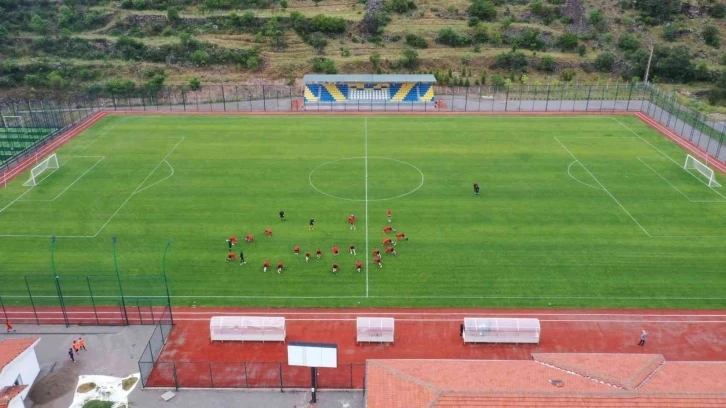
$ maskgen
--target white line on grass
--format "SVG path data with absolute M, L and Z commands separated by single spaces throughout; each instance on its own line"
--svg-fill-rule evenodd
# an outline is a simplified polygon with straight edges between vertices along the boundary
M 705 185 L 717 194 L 726 200 L 726 196 L 723 195 L 703 180 L 691 172 L 684 169 L 678 162 L 644 138 L 634 131 L 629 127 L 614 117 L 607 117 L 619 123 L 623 127 L 632 133 L 642 141 L 650 146 L 672 162 L 692 176 Z
M 175 145 L 157 165 L 143 180 L 111 216 L 101 227 L 98 231 L 93 237 L 98 236 L 103 230 L 111 221 L 126 204 L 139 190 L 146 181 L 166 160 L 174 151 L 185 139 L 183 136 L 180 141 Z
M 101 158 L 77 178 L 68 186 L 52 199 L 48 200 L 20 200 L 23 201 L 37 201 L 52 202 L 59 198 L 63 194 L 75 184 L 83 177 L 88 173 L 102 161 L 107 157 L 105 156 L 75 156 L 78 157 L 86 157 L 90 158 L 92 157 Z
M 368 260 L 369 242 L 369 234 L 368 227 L 369 229 L 368 212 L 368 141 L 367 116 L 364 120 L 364 152 L 365 174 L 365 252 L 366 266 L 365 270 L 366 280 L 366 297 L 369 297 L 369 264 Z
M 651 235 L 637 220 L 617 199 L 613 194 L 608 191 L 605 187 L 589 170 L 585 165 L 580 162 L 580 164 L 582 167 L 600 186 L 620 207 L 638 226 L 649 238 Z M 564 150 L 568 153 L 577 161 L 579 160 L 555 135 L 554 139 L 562 146 Z
M 134 118 L 133 116 L 130 116 L 123 118 L 118 121 L 110 126 L 100 135 L 93 140 L 82 147 L 74 151 L 74 153 L 83 151 L 110 132 L 112 130 L 122 123 L 132 118 Z
M 726 201 L 722 200 L 693 200 L 679 189 L 652 167 L 644 161 L 640 156 L 636 158 L 640 161 L 651 170 L 664 181 L 684 197 L 693 203 L 726 203 Z
M 571 174 L 571 167 L 576 163 L 580 165 L 581 167 L 581 163 L 577 160 L 575 160 L 568 166 L 567 171 L 568 175 L 574 180 L 582 184 L 597 190 L 602 191 L 601 187 L 594 186 L 584 182 L 578 179 Z
M 39 180 L 36 184 L 21 194 L 8 204 L 0 210 L 0 214 L 1 213 L 18 201 L 25 195 L 31 191 L 50 176 L 58 170 L 58 168 L 57 168 L 55 169 L 54 169 L 50 172 L 43 178 Z
M 171 174 L 168 176 L 160 180 L 133 193 L 133 194 L 137 194 L 166 180 L 170 178 L 174 175 L 174 169 L 169 162 L 165 159 L 166 160 L 163 160 L 171 170 Z

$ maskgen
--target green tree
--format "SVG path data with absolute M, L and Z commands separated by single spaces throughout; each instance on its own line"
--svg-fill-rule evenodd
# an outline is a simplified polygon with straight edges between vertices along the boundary
M 681 0 L 639 0 L 636 2 L 632 2 L 644 17 L 644 20 L 649 23 L 661 23 L 669 21 L 680 11 L 681 4 Z
M 567 69 L 562 72 L 562 73 L 560 77 L 565 82 L 571 82 L 574 78 L 576 76 L 576 72 L 571 69 Z
M 324 35 L 320 32 L 314 32 L 308 36 L 307 41 L 319 54 L 323 53 L 324 49 L 328 42 Z
M 279 51 L 283 49 L 287 46 L 287 42 L 285 38 L 284 32 L 277 17 L 273 17 L 267 23 L 264 30 L 264 34 L 269 38 L 270 44 L 272 48 Z
M 552 56 L 543 56 L 540 60 L 538 65 L 537 68 L 542 71 L 550 72 L 554 72 L 555 70 L 555 62 Z
M 8 31 L 4 25 L 0 24 L 0 41 L 4 40 L 5 39 L 9 36 L 9 32 Z
M 158 73 L 153 76 L 147 83 L 147 90 L 152 94 L 157 94 L 162 88 L 166 78 L 164 74 Z
M 312 68 L 314 72 L 320 73 L 331 74 L 336 74 L 337 70 L 335 66 L 333 61 L 329 59 L 318 57 L 316 57 L 311 60 L 312 64 Z
M 208 64 L 209 60 L 209 54 L 205 51 L 200 49 L 193 52 L 189 55 L 189 60 L 194 63 L 198 66 L 205 66 Z
M 720 42 L 718 29 L 715 26 L 709 25 L 702 30 L 702 35 L 706 44 L 714 48 L 720 48 Z
M 618 41 L 617 46 L 620 50 L 627 52 L 633 52 L 640 48 L 640 41 L 632 34 L 627 33 L 620 36 Z
M 30 29 L 34 32 L 42 35 L 46 35 L 49 31 L 49 27 L 48 22 L 41 17 L 37 14 L 33 14 L 30 21 L 28 25 Z
M 596 28 L 597 30 L 602 32 L 607 30 L 607 20 L 604 14 L 598 9 L 591 11 L 588 17 L 588 22 Z
M 381 56 L 378 52 L 374 52 L 369 56 L 369 61 L 372 63 L 374 72 L 380 67 L 381 57 Z
M 411 48 L 406 48 L 403 52 L 401 62 L 400 60 L 402 66 L 411 69 L 417 68 L 420 63 L 418 52 Z
M 189 87 L 191 91 L 199 91 L 201 88 L 201 84 L 199 79 L 195 77 L 189 80 Z
M 73 11 L 65 4 L 58 9 L 57 21 L 60 28 L 68 28 L 73 22 L 75 16 Z
M 428 48 L 428 44 L 425 38 L 422 37 L 414 34 L 407 34 L 405 37 L 405 41 L 406 45 L 407 45 L 414 48 L 424 49 Z
M 402 14 L 402 13 L 406 13 L 411 10 L 415 10 L 417 7 L 416 2 L 412 0 L 388 0 L 386 3 L 386 10 L 390 11 Z
M 477 19 L 492 21 L 496 19 L 497 15 L 497 11 L 494 5 L 491 1 L 487 0 L 473 0 L 469 8 L 468 7 L 468 12 L 469 16 L 479 18 Z
M 167 10 L 167 18 L 172 24 L 177 23 L 180 19 L 179 11 L 174 7 L 169 7 Z
M 606 51 L 598 55 L 595 61 L 595 67 L 598 71 L 605 72 L 611 72 L 615 62 L 615 54 Z
M 557 45 L 564 51 L 572 51 L 576 49 L 578 45 L 578 38 L 576 34 L 568 32 L 566 32 L 557 38 Z

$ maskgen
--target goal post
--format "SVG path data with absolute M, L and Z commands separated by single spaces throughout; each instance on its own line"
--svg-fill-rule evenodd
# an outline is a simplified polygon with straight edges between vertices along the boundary
M 58 159 L 56 153 L 51 155 L 39 163 L 31 169 L 30 178 L 23 186 L 36 186 L 39 181 L 38 178 L 42 173 L 49 169 L 59 169 L 59 164 Z
M 707 185 L 710 187 L 721 187 L 721 184 L 718 183 L 715 178 L 715 174 L 714 170 L 710 168 L 704 163 L 689 154 L 688 153 L 685 162 L 684 169 L 689 170 L 695 169 L 699 173 L 705 177 L 706 177 L 708 181 Z

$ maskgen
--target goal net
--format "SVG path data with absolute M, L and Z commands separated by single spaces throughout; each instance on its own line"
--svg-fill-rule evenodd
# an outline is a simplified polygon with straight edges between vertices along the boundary
M 684 169 L 689 170 L 695 169 L 699 173 L 708 179 L 708 187 L 721 187 L 721 185 L 716 181 L 715 176 L 715 172 L 705 164 L 700 161 L 692 156 L 687 154 L 686 160 L 684 165 Z
M 27 133 L 27 129 L 23 117 L 19 116 L 2 116 L 2 122 L 5 132 L 17 134 L 21 135 Z
M 22 186 L 36 186 L 39 181 L 38 178 L 42 173 L 49 169 L 59 169 L 59 163 L 56 154 L 52 154 L 52 155 L 48 157 L 31 169 L 30 179 Z

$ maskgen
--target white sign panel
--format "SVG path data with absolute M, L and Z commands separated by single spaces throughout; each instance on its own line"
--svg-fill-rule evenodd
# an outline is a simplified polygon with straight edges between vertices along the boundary
M 318 367 L 337 368 L 337 345 L 333 344 L 315 343 L 304 343 L 290 342 L 288 345 L 288 365 L 295 366 Z

